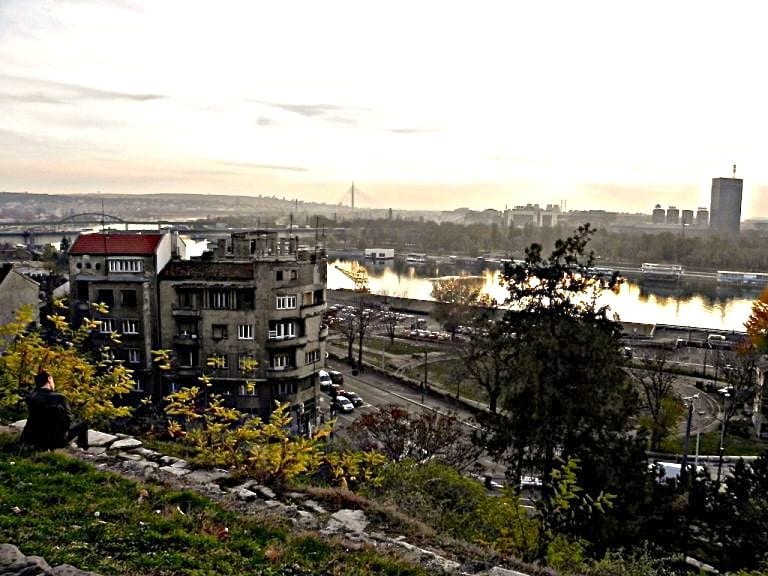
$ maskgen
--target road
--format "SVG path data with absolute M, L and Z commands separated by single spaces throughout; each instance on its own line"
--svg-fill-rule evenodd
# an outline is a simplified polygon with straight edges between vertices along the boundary
M 407 406 L 413 411 L 432 410 L 445 414 L 454 413 L 468 431 L 476 428 L 472 413 L 457 403 L 433 396 L 428 393 L 424 394 L 394 379 L 370 370 L 353 376 L 350 366 L 338 360 L 329 359 L 327 368 L 340 371 L 344 378 L 343 389 L 360 394 L 365 403 L 349 414 L 338 414 L 335 429 L 343 434 L 343 429 L 363 413 L 377 410 L 381 405 L 396 404 Z M 500 486 L 505 482 L 504 467 L 485 456 L 478 459 L 479 473 L 483 476 L 490 476 L 495 485 Z M 330 396 L 321 393 L 321 410 L 328 410 Z

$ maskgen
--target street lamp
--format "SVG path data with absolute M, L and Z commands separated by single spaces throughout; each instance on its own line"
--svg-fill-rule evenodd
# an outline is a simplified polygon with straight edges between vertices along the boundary
M 421 403 L 424 404 L 424 396 L 427 385 L 428 377 L 428 351 L 424 350 L 424 380 L 422 385 L 421 394 Z
M 694 406 L 694 400 L 698 398 L 700 394 L 696 394 L 688 397 L 684 397 L 683 400 L 687 405 L 688 411 L 685 436 L 681 466 L 681 480 L 684 481 L 687 474 L 687 466 L 689 442 Z M 697 437 L 697 443 L 696 460 L 698 460 L 698 434 Z
M 717 483 L 719 484 L 721 476 L 724 452 L 724 439 L 726 419 L 725 417 L 726 405 L 727 400 L 730 396 L 730 393 L 725 388 L 720 391 L 723 395 L 723 410 L 721 420 L 721 431 L 719 447 L 719 455 L 717 473 Z

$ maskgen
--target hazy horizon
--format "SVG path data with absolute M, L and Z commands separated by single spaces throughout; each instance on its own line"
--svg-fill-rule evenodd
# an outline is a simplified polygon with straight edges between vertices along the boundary
M 768 90 L 759 73 L 768 42 L 761 30 L 768 8 L 752 1 L 732 5 L 688 0 L 630 5 L 606 1 L 522 3 L 513 1 L 388 3 L 380 5 L 338 0 L 268 4 L 234 1 L 216 6 L 179 1 L 117 0 L 104 1 L 6 0 L 0 4 L 0 113 L 5 120 L 0 132 L 0 189 L 35 193 L 106 194 L 161 193 L 267 196 L 332 204 L 349 203 L 348 187 L 356 182 L 356 206 L 420 210 L 497 209 L 530 203 L 566 205 L 567 209 L 650 213 L 655 204 L 693 210 L 709 204 L 712 177 L 730 177 L 733 163 L 744 182 L 743 220 L 768 215 L 768 166 L 763 161 L 768 119 L 763 109 Z

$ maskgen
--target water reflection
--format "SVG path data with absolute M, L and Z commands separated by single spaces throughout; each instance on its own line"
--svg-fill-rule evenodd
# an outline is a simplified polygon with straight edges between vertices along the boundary
M 760 294 L 760 289 L 747 289 L 717 285 L 711 281 L 688 281 L 678 284 L 644 284 L 635 280 L 627 279 L 616 293 L 604 293 L 599 304 L 605 304 L 624 321 L 680 325 L 716 329 L 743 331 L 745 322 L 750 314 L 752 302 Z M 483 291 L 499 301 L 503 301 L 507 294 L 505 289 L 499 285 L 497 271 L 469 266 L 458 267 L 445 264 L 430 263 L 418 266 L 398 260 L 372 264 L 366 261 L 365 266 L 369 274 L 369 287 L 373 293 L 432 301 L 432 279 L 445 276 L 464 275 L 479 276 L 483 278 Z M 336 260 L 328 264 L 328 285 L 329 289 L 354 288 L 354 283 L 336 267 L 352 270 L 364 264 L 352 260 Z

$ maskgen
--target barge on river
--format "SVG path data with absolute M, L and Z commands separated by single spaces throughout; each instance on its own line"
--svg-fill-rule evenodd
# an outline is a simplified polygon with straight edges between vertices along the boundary
M 718 284 L 724 284 L 748 287 L 763 287 L 768 286 L 768 273 L 750 272 L 726 271 L 717 271 L 716 279 Z
M 641 270 L 644 279 L 648 281 L 671 282 L 678 282 L 683 274 L 683 268 L 681 265 L 673 264 L 647 263 L 642 263 Z

